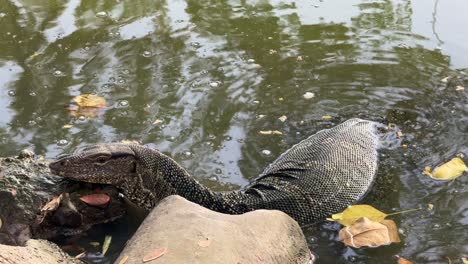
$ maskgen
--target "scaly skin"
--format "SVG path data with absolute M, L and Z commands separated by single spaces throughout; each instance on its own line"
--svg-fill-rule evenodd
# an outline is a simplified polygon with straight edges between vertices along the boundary
M 127 197 L 144 208 L 151 209 L 163 198 L 173 194 L 182 196 L 205 207 L 222 213 L 239 214 L 258 209 L 276 209 L 287 213 L 303 226 L 314 223 L 332 214 L 340 211 L 363 197 L 372 183 L 377 169 L 377 149 L 379 144 L 375 129 L 379 124 L 359 119 L 351 119 L 331 129 L 321 131 L 297 144 L 283 154 L 263 171 L 261 175 L 242 190 L 230 192 L 213 192 L 199 183 L 172 159 L 156 150 L 141 145 L 112 143 L 90 146 L 72 155 L 64 157 L 50 164 L 52 173 L 74 180 L 94 183 L 111 184 L 122 190 Z

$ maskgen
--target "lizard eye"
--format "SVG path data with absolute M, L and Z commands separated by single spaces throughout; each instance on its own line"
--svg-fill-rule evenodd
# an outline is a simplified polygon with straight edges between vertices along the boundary
M 108 159 L 109 158 L 104 156 L 100 156 L 95 159 L 97 163 L 101 163 L 101 164 L 105 163 Z

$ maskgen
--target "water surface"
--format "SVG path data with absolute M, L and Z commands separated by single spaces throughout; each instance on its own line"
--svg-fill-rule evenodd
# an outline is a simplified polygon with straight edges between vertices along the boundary
M 468 154 L 468 107 L 466 90 L 457 90 L 456 86 L 468 86 L 468 37 L 466 33 L 468 2 L 461 0 L 408 0 L 404 1 L 348 0 L 244 1 L 144 0 L 56 1 L 0 0 L 0 155 L 11 155 L 26 147 L 50 158 L 88 143 L 136 140 L 157 148 L 175 158 L 201 182 L 217 190 L 237 189 L 246 184 L 282 152 L 308 135 L 353 117 L 388 120 L 401 128 L 406 146 L 382 154 L 378 185 L 366 202 L 386 212 L 435 205 L 432 211 L 425 210 L 394 217 L 402 235 L 403 243 L 372 249 L 351 249 L 336 241 L 338 226 L 330 223 L 306 230 L 312 251 L 318 255 L 320 263 L 395 263 L 393 255 L 400 255 L 420 263 L 461 263 L 461 256 L 468 254 L 467 232 L 468 214 L 466 175 L 451 182 L 437 182 L 421 174 L 425 166 L 441 164 L 461 152 Z M 107 99 L 108 107 L 94 118 L 83 118 L 71 115 L 67 109 L 73 96 L 88 93 L 97 94 Z M 284 135 L 260 135 L 260 130 L 280 130 Z M 308 92 L 315 96 L 309 99 L 302 97 Z M 74 125 L 70 130 L 62 127 L 67 124 Z M 287 116 L 284 122 L 277 118 Z

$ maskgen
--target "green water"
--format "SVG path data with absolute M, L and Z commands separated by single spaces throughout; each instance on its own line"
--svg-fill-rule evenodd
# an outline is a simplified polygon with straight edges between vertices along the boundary
M 466 90 L 456 90 L 456 86 L 468 86 L 468 2 L 464 0 L 401 0 L 390 1 L 364 0 L 230 1 L 211 0 L 135 1 L 130 0 L 62 1 L 0 0 L 0 155 L 12 155 L 26 147 L 50 158 L 88 143 L 136 140 L 160 149 L 177 160 L 203 183 L 217 190 L 238 189 L 253 178 L 271 161 L 290 146 L 318 130 L 332 126 L 352 117 L 385 118 L 401 127 L 407 148 L 400 147 L 382 154 L 378 185 L 366 202 L 386 212 L 435 205 L 432 211 L 423 210 L 394 217 L 400 229 L 402 243 L 373 249 L 353 249 L 336 242 L 338 225 L 324 224 L 306 231 L 312 251 L 318 255 L 319 263 L 395 263 L 393 255 L 399 255 L 419 263 L 461 263 L 461 257 L 468 254 L 468 195 L 466 174 L 452 182 L 436 182 L 421 174 L 425 166 L 441 164 L 461 152 L 468 154 L 468 98 Z M 106 98 L 107 106 L 94 118 L 73 117 L 67 109 L 73 96 L 87 93 L 97 94 Z M 261 135 L 260 130 L 280 130 L 284 135 Z M 67 124 L 74 125 L 70 130 L 62 127 Z M 277 118 L 287 116 L 284 122 Z

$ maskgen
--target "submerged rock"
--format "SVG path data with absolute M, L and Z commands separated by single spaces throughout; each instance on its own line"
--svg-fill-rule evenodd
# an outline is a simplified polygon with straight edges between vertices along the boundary
M 16 246 L 0 245 L 0 263 L 14 263 L 31 264 L 38 263 L 42 264 L 63 263 L 84 263 L 79 260 L 71 257 L 65 253 L 56 245 L 50 242 L 43 240 L 29 240 L 24 247 L 20 246 Z
M 212 211 L 178 196 L 169 196 L 162 201 L 147 217 L 134 235 L 118 258 L 116 263 L 125 259 L 127 264 L 134 263 L 142 263 L 143 259 L 152 260 L 146 263 L 247 263 L 311 263 L 311 256 L 305 238 L 298 224 L 285 213 L 274 210 L 259 210 L 239 215 L 228 215 Z

